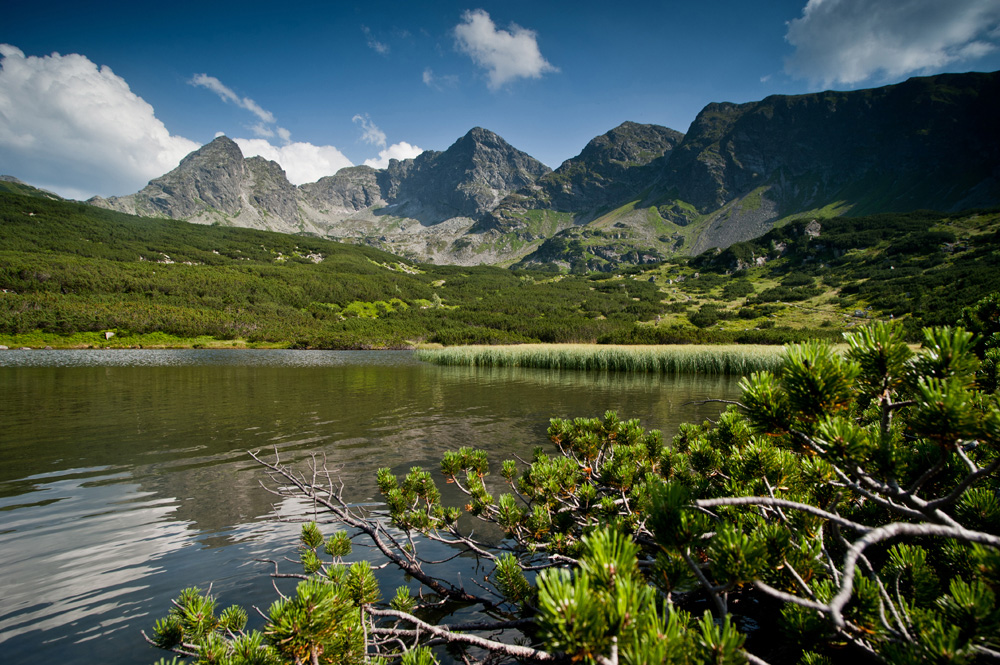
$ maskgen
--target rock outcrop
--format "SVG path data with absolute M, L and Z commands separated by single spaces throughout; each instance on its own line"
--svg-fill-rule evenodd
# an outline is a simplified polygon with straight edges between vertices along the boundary
M 611 269 L 623 263 L 655 261 L 676 252 L 693 254 L 760 236 L 779 222 L 800 214 L 818 217 L 932 208 L 949 211 L 1000 204 L 1000 124 L 994 119 L 1000 104 L 1000 72 L 940 75 L 869 90 L 769 97 L 756 103 L 710 103 L 699 114 L 686 135 L 664 127 L 627 122 L 588 143 L 580 154 L 552 170 L 488 130 L 476 127 L 443 152 L 428 151 L 410 160 L 391 160 L 387 168 L 351 167 L 295 188 L 277 164 L 258 157 L 245 159 L 236 143 L 222 136 L 186 157 L 177 168 L 129 196 L 90 200 L 94 204 L 136 214 L 318 235 L 369 244 L 415 259 L 464 264 L 514 262 Z
M 105 199 L 97 198 L 88 201 L 95 205 L 142 216 L 165 217 L 203 223 L 215 223 L 296 233 L 303 229 L 298 212 L 298 191 L 288 181 L 283 169 L 275 162 L 258 157 L 245 158 L 237 144 L 226 136 L 221 136 L 183 158 L 176 169 L 152 181 L 136 194 Z
M 535 187 L 519 191 L 505 199 L 480 222 L 478 229 L 511 231 L 523 227 L 520 214 L 527 210 L 542 209 L 571 213 L 582 218 L 592 218 L 601 213 L 627 203 L 652 184 L 660 171 L 651 164 L 665 159 L 684 137 L 680 132 L 661 126 L 626 122 L 607 133 L 591 140 L 579 155 L 566 161 L 554 171 L 539 178 Z
M 770 97 L 746 104 L 712 103 L 702 110 L 664 168 L 655 189 L 656 196 L 689 203 L 687 219 L 713 214 L 752 194 L 752 203 L 726 211 L 724 227 L 700 236 L 695 251 L 760 236 L 777 218 L 834 205 L 842 213 L 859 214 L 927 208 L 951 211 L 1000 203 L 1000 124 L 994 120 L 1000 103 L 1000 73 L 973 73 L 914 78 L 900 84 L 867 90 Z

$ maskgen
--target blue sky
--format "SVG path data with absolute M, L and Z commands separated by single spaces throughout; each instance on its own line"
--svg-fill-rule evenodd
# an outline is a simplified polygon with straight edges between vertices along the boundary
M 1000 69 L 1000 0 L 703 0 L 695 2 L 519 2 L 250 2 L 178 2 L 150 5 L 135 2 L 7 3 L 0 33 L 0 171 L 73 198 L 131 193 L 175 166 L 184 154 L 223 133 L 237 141 L 247 156 L 256 153 L 279 161 L 295 184 L 316 180 L 350 164 L 384 165 L 390 157 L 412 157 L 422 149 L 443 150 L 474 126 L 484 126 L 553 168 L 579 153 L 589 140 L 627 120 L 663 125 L 684 132 L 704 105 L 716 101 L 747 102 L 771 95 L 871 87 L 944 71 L 992 71 Z

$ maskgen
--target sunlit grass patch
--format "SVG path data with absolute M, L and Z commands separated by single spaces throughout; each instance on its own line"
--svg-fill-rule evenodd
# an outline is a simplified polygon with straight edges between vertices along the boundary
M 778 369 L 784 349 L 779 346 L 753 345 L 680 345 L 634 346 L 574 344 L 525 344 L 509 346 L 460 346 L 437 349 L 421 349 L 416 352 L 420 360 L 437 364 L 485 367 L 526 367 L 546 369 L 567 369 L 648 372 L 671 374 L 689 373 L 743 375 L 756 371 Z

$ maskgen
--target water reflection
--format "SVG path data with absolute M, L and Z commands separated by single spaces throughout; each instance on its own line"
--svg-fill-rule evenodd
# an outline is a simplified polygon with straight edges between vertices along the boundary
M 469 444 L 487 449 L 494 463 L 544 443 L 549 417 L 601 416 L 608 408 L 672 435 L 678 423 L 715 415 L 720 406 L 685 404 L 710 397 L 733 397 L 736 381 L 720 377 L 670 377 L 564 371 L 439 367 L 420 363 L 404 352 L 178 351 L 0 351 L 0 576 L 5 602 L 0 610 L 0 642 L 5 662 L 151 662 L 161 655 L 143 645 L 138 633 L 166 610 L 170 598 L 185 586 L 212 584 L 222 603 L 269 604 L 274 597 L 263 568 L 252 559 L 294 549 L 295 526 L 270 522 L 272 496 L 260 489 L 261 472 L 245 451 L 265 449 L 301 464 L 316 452 L 340 469 L 351 501 L 376 499 L 375 469 L 383 465 L 402 473 L 415 464 L 435 470 L 443 452 Z
M 62 476 L 53 473 L 47 478 L 24 479 L 34 484 L 33 503 L 25 504 L 23 496 L 2 498 L 3 532 L 0 536 L 5 603 L 0 620 L 0 643 L 32 630 L 44 634 L 55 626 L 86 624 L 75 636 L 76 641 L 86 640 L 104 624 L 85 621 L 92 615 L 125 615 L 135 606 L 145 578 L 158 570 L 157 561 L 163 552 L 177 550 L 189 545 L 186 522 L 169 519 L 177 504 L 174 500 L 160 498 L 126 479 L 127 474 L 108 473 L 109 469 L 78 469 Z

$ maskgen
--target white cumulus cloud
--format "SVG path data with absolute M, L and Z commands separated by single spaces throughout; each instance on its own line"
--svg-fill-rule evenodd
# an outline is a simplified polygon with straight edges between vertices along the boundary
M 246 157 L 260 156 L 278 163 L 285 171 L 289 181 L 296 185 L 313 182 L 325 176 L 333 175 L 342 168 L 352 166 L 352 162 L 336 148 L 332 146 L 319 146 L 303 142 L 293 142 L 280 146 L 275 146 L 264 139 L 251 139 L 238 138 L 234 139 Z
M 182 157 L 200 146 L 190 140 L 171 134 L 155 115 L 152 106 L 131 91 L 127 83 L 107 66 L 99 67 L 85 56 L 77 54 L 26 57 L 20 49 L 8 44 L 0 44 L 0 146 L 4 157 L 3 171 L 26 181 L 71 198 L 130 193 L 138 190 L 150 180 L 176 167 Z
M 479 9 L 464 12 L 460 23 L 453 29 L 458 49 L 470 56 L 475 63 L 487 71 L 489 89 L 496 90 L 518 78 L 540 78 L 544 73 L 560 71 L 542 56 L 538 45 L 536 32 L 511 23 L 508 30 L 498 30 L 486 10 Z
M 377 159 L 371 158 L 365 160 L 364 164 L 371 167 L 381 169 L 387 168 L 389 163 L 390 159 L 394 159 L 403 160 L 416 157 L 424 151 L 420 148 L 405 142 L 399 142 L 388 147 L 380 151 Z
M 887 79 L 937 70 L 979 57 L 996 49 L 1000 40 L 1000 0 L 809 0 L 803 10 L 802 16 L 789 22 L 785 40 L 795 47 L 795 52 L 784 64 L 788 74 L 828 86 L 832 84 L 855 84 L 877 76 Z

